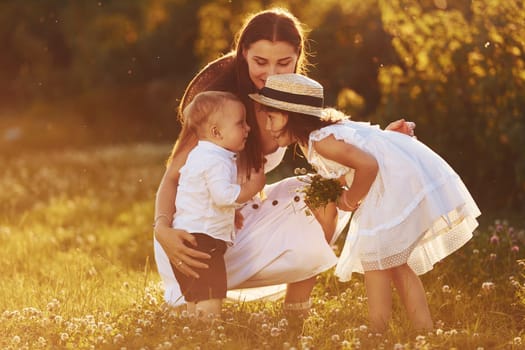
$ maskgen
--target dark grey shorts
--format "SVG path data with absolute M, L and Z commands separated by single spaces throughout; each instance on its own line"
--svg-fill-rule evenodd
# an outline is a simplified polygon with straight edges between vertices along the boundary
M 211 259 L 196 259 L 210 266 L 206 269 L 193 269 L 199 274 L 200 278 L 189 277 L 181 273 L 172 263 L 172 268 L 186 301 L 191 302 L 195 302 L 212 299 L 221 299 L 226 297 L 227 285 L 227 278 L 224 257 L 227 246 L 225 242 L 214 238 L 205 234 L 199 233 L 193 233 L 197 241 L 197 248 L 186 242 L 186 246 L 198 250 L 211 255 Z

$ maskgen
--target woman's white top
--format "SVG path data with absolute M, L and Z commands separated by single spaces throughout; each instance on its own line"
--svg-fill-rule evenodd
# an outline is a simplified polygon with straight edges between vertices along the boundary
M 480 215 L 480 211 L 460 178 L 450 166 L 438 155 L 428 147 L 416 139 L 397 132 L 385 131 L 366 123 L 346 120 L 311 133 L 307 159 L 322 176 L 332 178 L 348 174 L 347 181 L 350 187 L 353 176 L 353 169 L 325 158 L 318 154 L 312 146 L 313 142 L 332 136 L 336 139 L 360 148 L 374 156 L 379 166 L 379 171 L 368 193 L 352 218 L 344 247 L 336 269 L 336 274 L 344 281 L 350 279 L 352 272 L 361 272 L 369 270 L 382 270 L 408 263 L 416 273 L 421 274 L 431 269 L 433 265 L 465 244 L 472 236 L 472 232 L 477 226 L 476 217 Z

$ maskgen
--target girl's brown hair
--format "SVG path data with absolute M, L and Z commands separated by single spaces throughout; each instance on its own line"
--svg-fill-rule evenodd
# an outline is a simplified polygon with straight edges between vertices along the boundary
M 247 18 L 243 26 L 235 38 L 235 47 L 233 51 L 207 65 L 196 75 L 187 88 L 179 106 L 179 118 L 182 124 L 182 129 L 173 149 L 170 159 L 174 157 L 179 151 L 185 148 L 192 148 L 196 142 L 195 134 L 187 127 L 181 112 L 197 93 L 208 90 L 228 91 L 237 95 L 246 107 L 247 117 L 247 122 L 251 129 L 245 148 L 240 157 L 241 167 L 247 171 L 253 168 L 258 170 L 262 167 L 264 157 L 261 146 L 260 131 L 257 123 L 253 101 L 247 95 L 256 91 L 256 87 L 249 77 L 248 66 L 242 51 L 248 49 L 252 44 L 260 40 L 279 41 L 287 42 L 295 48 L 299 59 L 295 68 L 296 73 L 305 73 L 307 64 L 305 49 L 305 42 L 302 25 L 289 11 L 279 8 L 275 8 L 259 12 Z
M 275 111 L 288 114 L 288 121 L 281 131 L 290 135 L 292 139 L 296 139 L 297 143 L 301 145 L 308 145 L 309 137 L 310 133 L 326 126 L 332 125 L 340 121 L 349 119 L 349 117 L 342 112 L 332 108 L 325 108 L 322 112 L 323 116 L 320 118 L 310 115 L 288 111 L 266 106 L 264 107 L 268 112 Z

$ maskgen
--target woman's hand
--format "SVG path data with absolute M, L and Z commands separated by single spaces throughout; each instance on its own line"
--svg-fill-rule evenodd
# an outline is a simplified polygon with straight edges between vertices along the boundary
M 155 237 L 166 253 L 172 265 L 185 275 L 191 277 L 199 278 L 198 272 L 195 272 L 194 268 L 199 268 L 204 269 L 209 266 L 195 259 L 210 259 L 212 256 L 194 249 L 187 245 L 197 246 L 195 238 L 192 234 L 182 230 L 174 229 L 166 225 L 157 224 L 155 228 Z
M 400 119 L 390 123 L 385 129 L 386 130 L 399 132 L 407 135 L 410 136 L 414 137 L 414 130 L 416 126 L 414 122 L 408 122 L 404 120 L 406 119 Z

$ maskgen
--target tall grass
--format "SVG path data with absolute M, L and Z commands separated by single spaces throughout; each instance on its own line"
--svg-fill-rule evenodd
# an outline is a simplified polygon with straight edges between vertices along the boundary
M 481 227 L 466 246 L 439 264 L 423 278 L 436 327 L 433 332 L 422 334 L 412 329 L 396 297 L 393 319 L 387 334 L 372 334 L 367 327 L 366 295 L 361 275 L 346 283 L 337 282 L 330 270 L 320 276 L 314 291 L 312 314 L 303 322 L 285 316 L 279 302 L 225 303 L 222 320 L 209 325 L 189 318 L 187 314 L 165 306 L 162 301 L 162 288 L 153 263 L 151 222 L 155 190 L 162 174 L 164 161 L 169 153 L 169 146 L 143 144 L 134 146 L 95 148 L 90 150 L 37 153 L 14 157 L 2 156 L 0 184 L 0 349 L 306 349 L 519 349 L 525 341 L 524 231 L 503 220 Z

